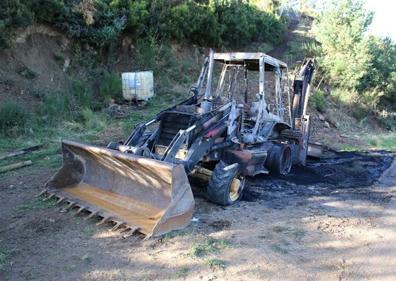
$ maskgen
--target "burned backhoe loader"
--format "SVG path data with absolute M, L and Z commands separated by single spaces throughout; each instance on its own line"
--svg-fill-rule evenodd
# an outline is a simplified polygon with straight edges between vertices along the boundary
M 204 62 L 198 81 L 191 89 L 191 96 L 182 102 L 159 113 L 149 121 L 137 125 L 125 141 L 110 143 L 106 148 L 80 144 L 69 141 L 62 141 L 64 162 L 62 168 L 51 178 L 43 192 L 48 196 L 58 198 L 59 202 L 68 202 L 67 208 L 78 208 L 77 213 L 88 212 L 88 217 L 101 216 L 103 222 L 112 221 L 115 229 L 122 226 L 131 233 L 138 231 L 149 237 L 185 227 L 190 221 L 194 207 L 194 199 L 187 175 L 207 178 L 205 193 L 208 200 L 221 205 L 230 205 L 240 199 L 244 189 L 246 177 L 270 173 L 287 174 L 293 165 L 304 164 L 307 156 L 309 133 L 309 116 L 306 112 L 310 83 L 315 67 L 312 59 L 305 61 L 294 82 L 293 92 L 290 96 L 284 79 L 287 75 L 287 65 L 282 62 L 263 53 L 211 53 Z

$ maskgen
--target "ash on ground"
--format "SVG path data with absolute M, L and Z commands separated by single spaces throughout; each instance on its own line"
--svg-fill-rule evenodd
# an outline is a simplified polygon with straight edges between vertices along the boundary
M 370 191 L 370 186 L 372 186 L 381 175 L 391 164 L 394 158 L 394 154 L 384 151 L 375 151 L 373 152 L 334 152 L 329 156 L 320 160 L 309 160 L 305 166 L 295 166 L 287 176 L 265 175 L 258 176 L 250 179 L 243 196 L 243 201 L 251 201 L 264 200 L 271 203 L 275 208 L 281 208 L 285 205 L 285 201 L 292 201 L 296 203 L 302 204 L 301 199 L 306 201 L 307 197 L 319 195 L 324 196 L 337 194 L 337 196 L 344 196 L 348 198 L 366 199 L 376 201 L 389 199 L 386 194 L 380 194 Z

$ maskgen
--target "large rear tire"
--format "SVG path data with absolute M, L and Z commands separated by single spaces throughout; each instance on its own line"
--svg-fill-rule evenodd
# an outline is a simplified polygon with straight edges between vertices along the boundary
M 280 175 L 285 175 L 289 174 L 290 171 L 292 166 L 292 153 L 291 149 L 289 145 L 281 144 L 275 144 L 270 150 L 268 156 L 266 160 L 266 167 L 273 173 Z
M 242 196 L 243 191 L 245 186 L 245 178 L 239 174 L 239 165 L 236 163 L 228 166 L 221 160 L 215 167 L 213 171 L 212 175 L 207 188 L 207 196 L 208 200 L 212 202 L 220 205 L 227 206 L 233 204 L 239 200 Z

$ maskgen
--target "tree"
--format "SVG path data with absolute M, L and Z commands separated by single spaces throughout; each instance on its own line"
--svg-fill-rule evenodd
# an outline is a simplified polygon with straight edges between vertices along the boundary
M 396 46 L 389 37 L 384 39 L 372 36 L 369 40 L 369 49 L 371 60 L 368 70 L 361 79 L 359 87 L 359 91 L 370 91 L 373 99 L 375 99 L 376 103 L 380 103 L 384 106 L 396 108 Z
M 354 89 L 358 85 L 360 80 L 368 70 L 370 62 L 370 55 L 368 42 L 365 36 L 368 27 L 371 23 L 373 14 L 364 10 L 364 4 L 362 0 L 342 0 L 330 3 L 330 8 L 323 11 L 315 25 L 314 30 L 317 40 L 320 44 L 324 55 L 320 59 L 322 66 L 326 71 L 333 84 L 348 89 Z

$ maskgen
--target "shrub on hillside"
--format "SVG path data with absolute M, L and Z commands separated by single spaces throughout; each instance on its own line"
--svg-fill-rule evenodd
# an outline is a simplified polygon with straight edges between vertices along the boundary
M 115 73 L 111 73 L 104 76 L 101 82 L 99 92 L 101 101 L 104 103 L 108 103 L 111 99 L 115 100 L 117 102 L 121 102 L 123 101 L 122 92 L 122 83 L 120 75 Z
M 157 39 L 175 39 L 181 42 L 190 42 L 202 45 L 221 46 L 242 46 L 254 41 L 262 41 L 270 43 L 275 43 L 279 41 L 285 30 L 285 24 L 273 14 L 260 10 L 255 6 L 246 1 L 225 0 L 221 1 L 209 1 L 185 0 L 181 1 L 143 0 L 116 0 L 112 1 L 98 0 L 6 0 L 0 2 L 0 44 L 5 45 L 8 40 L 10 28 L 30 25 L 34 22 L 41 22 L 48 23 L 65 31 L 69 36 L 74 37 L 91 44 L 103 47 L 117 43 L 119 37 L 126 29 L 137 37 L 148 37 L 153 36 Z
M 0 106 L 0 132 L 1 134 L 9 136 L 17 134 L 23 131 L 25 128 L 29 119 L 29 114 L 24 108 L 17 104 L 12 102 L 8 102 Z
M 13 27 L 24 27 L 30 25 L 33 21 L 34 15 L 27 5 L 23 1 L 17 0 L 4 0 L 0 2 L 0 49 L 8 47 L 10 42 L 10 39 L 12 35 L 10 28 Z
M 396 112 L 392 112 L 387 110 L 382 110 L 377 112 L 376 113 L 377 117 L 383 127 L 388 130 L 396 130 Z
M 192 1 L 184 1 L 186 2 L 176 5 L 162 4 L 162 9 L 157 20 L 158 24 L 157 31 L 159 35 L 168 38 L 175 39 L 179 41 L 183 41 L 187 40 L 191 42 L 206 45 L 217 45 L 219 42 L 219 33 L 220 35 L 219 25 L 214 14 L 207 5 L 200 5 Z
M 255 7 L 244 2 L 234 1 L 225 1 L 221 2 L 215 2 L 215 7 L 214 9 L 217 16 L 221 31 L 220 36 L 222 42 L 227 45 L 232 46 L 241 46 L 253 41 L 263 41 L 273 43 L 278 43 L 282 37 L 286 29 L 285 24 L 279 19 L 272 14 L 259 10 Z
M 82 80 L 76 79 L 72 81 L 71 88 L 69 94 L 73 100 L 77 107 L 89 108 L 92 109 L 98 106 L 96 101 L 93 97 L 92 89 L 91 88 L 89 84 Z
M 51 123 L 60 120 L 66 120 L 70 119 L 74 115 L 75 109 L 73 106 L 72 100 L 68 94 L 64 92 L 50 92 L 45 94 L 42 102 L 38 108 L 38 114 L 43 117 L 46 122 Z
M 103 106 L 95 98 L 94 100 L 91 86 L 84 81 L 76 79 L 72 81 L 70 89 L 67 91 L 50 91 L 40 94 L 41 102 L 40 106 L 38 108 L 37 113 L 47 122 L 52 123 L 61 120 L 72 120 L 79 116 L 79 111 L 84 108 L 93 109 L 98 109 Z
M 313 108 L 314 108 L 320 112 L 325 112 L 326 108 L 326 99 L 323 91 L 319 90 L 316 90 L 309 98 L 309 102 Z

